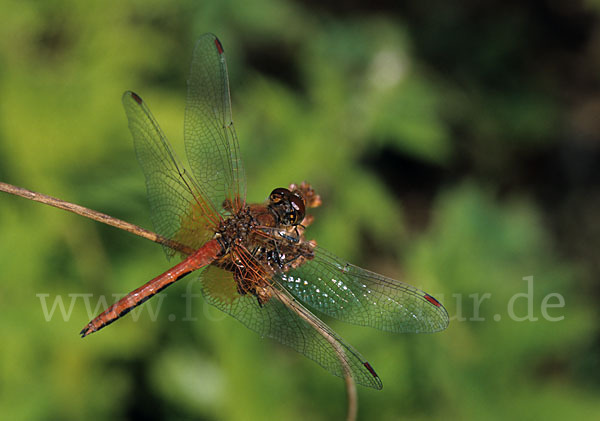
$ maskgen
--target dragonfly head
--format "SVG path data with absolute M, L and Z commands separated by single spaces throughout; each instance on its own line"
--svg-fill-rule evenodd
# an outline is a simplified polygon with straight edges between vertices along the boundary
M 285 188 L 276 188 L 271 193 L 269 197 L 269 203 L 268 207 L 276 214 L 280 223 L 287 226 L 295 226 L 301 223 L 305 216 L 305 206 L 304 199 L 299 195 Z

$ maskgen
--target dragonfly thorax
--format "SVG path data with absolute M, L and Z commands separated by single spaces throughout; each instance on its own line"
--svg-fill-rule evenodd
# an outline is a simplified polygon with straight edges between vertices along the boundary
M 215 237 L 219 242 L 223 248 L 222 254 L 227 254 L 234 244 L 243 245 L 248 243 L 249 234 L 255 229 L 258 224 L 258 222 L 253 215 L 249 206 L 245 206 L 228 218 L 223 220 L 216 231 Z
M 248 204 L 236 210 L 229 199 L 224 202 L 224 209 L 232 215 L 223 220 L 216 231 L 215 237 L 220 243 L 222 250 L 219 259 L 213 263 L 218 267 L 232 273 L 237 286 L 238 293 L 242 295 L 250 294 L 255 296 L 261 306 L 270 300 L 270 279 L 276 273 L 284 273 L 305 261 L 313 258 L 314 243 L 305 241 L 301 232 L 304 228 L 299 224 L 305 218 L 305 204 L 302 196 L 287 189 L 279 188 L 272 192 L 266 204 Z

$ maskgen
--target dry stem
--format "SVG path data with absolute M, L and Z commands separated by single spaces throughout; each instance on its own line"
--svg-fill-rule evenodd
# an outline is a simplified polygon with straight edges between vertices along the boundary
M 277 297 L 281 302 L 293 311 L 300 317 L 308 323 L 320 334 L 328 341 L 336 353 L 341 364 L 344 370 L 344 377 L 346 388 L 348 403 L 347 421 L 353 421 L 356 419 L 357 411 L 357 399 L 355 383 L 351 373 L 349 365 L 345 358 L 345 354 L 340 344 L 330 333 L 323 329 L 305 309 L 294 300 L 286 294 L 280 291 L 276 288 L 271 287 L 271 293 Z
M 195 250 L 182 244 L 159 235 L 153 232 L 97 211 L 49 196 L 5 183 L 0 182 L 0 190 L 12 194 L 42 203 L 71 212 L 126 231 L 152 241 L 169 247 L 185 254 L 192 254 Z

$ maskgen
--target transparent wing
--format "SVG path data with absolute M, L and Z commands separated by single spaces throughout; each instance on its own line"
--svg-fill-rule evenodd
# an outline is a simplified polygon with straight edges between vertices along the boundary
M 176 240 L 193 248 L 198 248 L 210 238 L 211 234 L 209 227 L 213 225 L 217 217 L 201 195 L 193 182 L 186 174 L 176 157 L 165 136 L 143 100 L 135 93 L 128 91 L 123 94 L 122 100 L 127 116 L 131 133 L 133 137 L 137 158 L 145 176 L 147 191 L 151 212 L 151 218 L 156 232 L 161 235 Z M 174 251 L 165 247 L 168 258 L 173 255 Z
M 234 200 L 240 198 L 243 203 L 245 197 L 244 174 L 239 152 L 239 148 L 232 118 L 227 66 L 222 45 L 213 34 L 205 34 L 198 41 L 194 50 L 188 87 L 184 128 L 184 134 L 187 157 L 193 173 L 205 197 L 212 202 L 215 209 L 221 209 L 224 199 Z
M 336 376 L 344 377 L 346 366 L 357 383 L 378 389 L 382 389 L 382 383 L 370 365 L 358 352 L 348 345 L 328 327 L 298 303 L 286 291 L 280 291 L 284 300 L 288 302 L 288 306 L 275 296 L 261 306 L 255 296 L 249 294 L 239 295 L 236 284 L 231 273 L 211 265 L 201 275 L 203 296 L 211 304 L 234 317 L 250 329 L 260 334 L 274 339 L 292 348 L 308 357 Z M 341 355 L 344 362 L 341 362 L 336 349 Z
M 386 331 L 400 333 L 410 333 L 437 332 L 448 327 L 449 319 L 446 309 L 434 298 L 425 292 L 406 284 L 360 268 L 345 262 L 323 249 L 316 248 L 314 259 L 305 262 L 297 268 L 281 274 L 276 275 L 276 279 L 296 298 L 310 307 L 327 315 L 349 323 L 377 328 Z

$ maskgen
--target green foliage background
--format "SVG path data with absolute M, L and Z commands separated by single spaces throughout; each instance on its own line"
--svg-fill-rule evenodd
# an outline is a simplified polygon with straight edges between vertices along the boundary
M 223 42 L 228 58 L 235 120 L 247 174 L 249 199 L 261 202 L 274 187 L 309 179 L 324 199 L 307 236 L 354 263 L 419 286 L 441 299 L 453 318 L 447 331 L 433 335 L 395 335 L 325 320 L 372 363 L 385 383 L 382 392 L 359 388 L 359 419 L 600 419 L 600 336 L 597 312 L 600 240 L 599 143 L 600 6 L 598 2 L 490 2 L 484 6 L 474 2 L 385 2 L 321 2 L 276 0 L 82 2 L 74 0 L 0 2 L 0 180 L 59 197 L 150 228 L 143 176 L 137 164 L 120 99 L 123 90 L 134 90 L 144 98 L 172 142 L 181 149 L 186 77 L 195 40 L 204 32 L 215 32 Z M 88 322 L 99 295 L 124 294 L 170 267 L 159 246 L 71 214 L 3 194 L 0 198 L 0 409 L 3 419 L 342 419 L 345 413 L 344 383 L 299 354 L 255 334 L 194 297 L 190 308 L 182 294 L 200 291 L 193 277 L 180 282 L 118 323 L 81 341 L 77 333 Z M 527 276 L 533 276 L 532 320 L 520 321 L 509 315 L 510 299 L 527 291 Z M 63 318 L 58 308 L 47 322 L 39 294 L 47 294 L 48 307 L 60 296 L 71 316 Z M 541 311 L 544 297 L 555 292 L 564 298 L 564 307 L 547 309 L 551 320 Z M 528 315 L 527 299 L 514 300 L 514 315 Z M 90 311 L 74 294 L 93 294 Z

